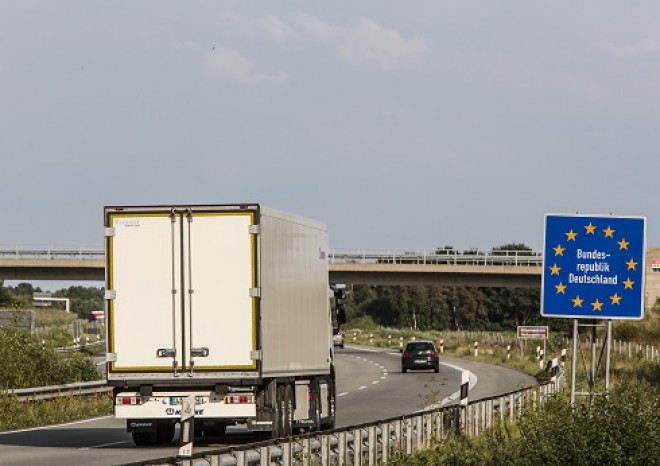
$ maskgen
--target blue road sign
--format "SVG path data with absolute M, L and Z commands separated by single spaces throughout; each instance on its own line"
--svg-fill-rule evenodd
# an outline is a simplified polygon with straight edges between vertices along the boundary
M 544 317 L 584 318 L 595 319 L 642 319 L 644 310 L 644 272 L 646 219 L 642 217 L 628 217 L 548 214 L 545 219 L 545 239 L 543 261 L 541 313 Z

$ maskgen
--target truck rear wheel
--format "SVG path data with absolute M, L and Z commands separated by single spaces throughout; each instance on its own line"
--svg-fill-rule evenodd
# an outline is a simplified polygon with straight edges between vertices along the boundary
M 291 384 L 285 384 L 281 386 L 280 395 L 280 427 L 280 437 L 287 437 L 292 435 L 293 427 L 292 429 L 293 419 L 293 403 L 292 388 Z
M 172 442 L 174 437 L 175 429 L 175 424 L 171 422 L 162 422 L 158 424 L 157 431 L 157 443 L 162 444 L 168 444 Z
M 227 425 L 221 422 L 217 422 L 210 425 L 205 425 L 203 429 L 205 437 L 218 437 L 224 435 L 226 431 Z
M 156 444 L 158 439 L 156 432 L 133 432 L 132 435 L 133 440 L 136 446 L 152 446 Z
M 317 382 L 314 386 L 312 394 L 312 400 L 310 413 L 310 417 L 313 423 L 310 429 L 311 432 L 316 432 L 321 430 L 321 405 L 320 392 L 319 387 Z
M 328 411 L 329 416 L 325 421 L 321 423 L 321 430 L 332 429 L 335 427 L 335 420 L 336 398 L 336 389 L 333 378 L 329 378 L 327 381 L 327 387 L 328 391 L 327 395 Z

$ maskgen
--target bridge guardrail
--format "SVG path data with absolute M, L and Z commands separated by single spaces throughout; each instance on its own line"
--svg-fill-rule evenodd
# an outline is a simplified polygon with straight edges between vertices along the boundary
M 541 266 L 543 258 L 541 252 L 508 250 L 496 251 L 487 251 L 471 250 L 467 251 L 449 250 L 377 250 L 355 249 L 331 249 L 329 255 L 330 263 L 388 264 L 423 264 L 454 265 L 478 265 Z
M 94 245 L 68 246 L 55 246 L 51 245 L 45 246 L 23 245 L 4 245 L 0 244 L 0 258 L 5 259 L 61 259 L 84 260 L 98 260 L 104 258 L 104 250 L 102 246 Z
M 457 265 L 500 265 L 523 266 L 542 266 L 542 252 L 511 250 L 483 251 L 475 249 L 464 251 L 449 249 L 399 249 L 379 250 L 357 249 L 330 249 L 329 254 L 330 263 L 393 264 L 434 264 Z M 45 259 L 100 260 L 104 258 L 104 250 L 102 246 L 82 246 L 76 247 L 0 245 L 0 258 L 9 259 Z

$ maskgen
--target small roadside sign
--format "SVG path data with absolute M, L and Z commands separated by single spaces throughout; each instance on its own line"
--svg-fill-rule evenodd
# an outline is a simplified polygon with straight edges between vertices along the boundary
M 547 326 L 517 326 L 517 339 L 547 339 L 549 335 L 549 330 Z
M 547 214 L 545 220 L 545 237 L 542 280 L 541 315 L 547 317 L 638 320 L 643 318 L 644 304 L 644 275 L 646 218 L 642 217 L 629 217 Z

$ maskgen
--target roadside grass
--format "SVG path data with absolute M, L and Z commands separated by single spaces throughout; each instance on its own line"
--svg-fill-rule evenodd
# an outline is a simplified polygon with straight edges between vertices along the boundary
M 35 317 L 35 327 L 55 327 L 70 324 L 74 321 L 80 318 L 74 313 L 70 312 L 68 313 L 60 309 L 49 309 L 37 308 L 34 309 Z
M 112 398 L 111 393 L 103 393 L 80 396 L 69 396 L 61 397 L 50 400 L 18 401 L 16 397 L 5 393 L 0 393 L 0 431 L 6 431 L 64 423 L 79 420 L 112 414 Z

